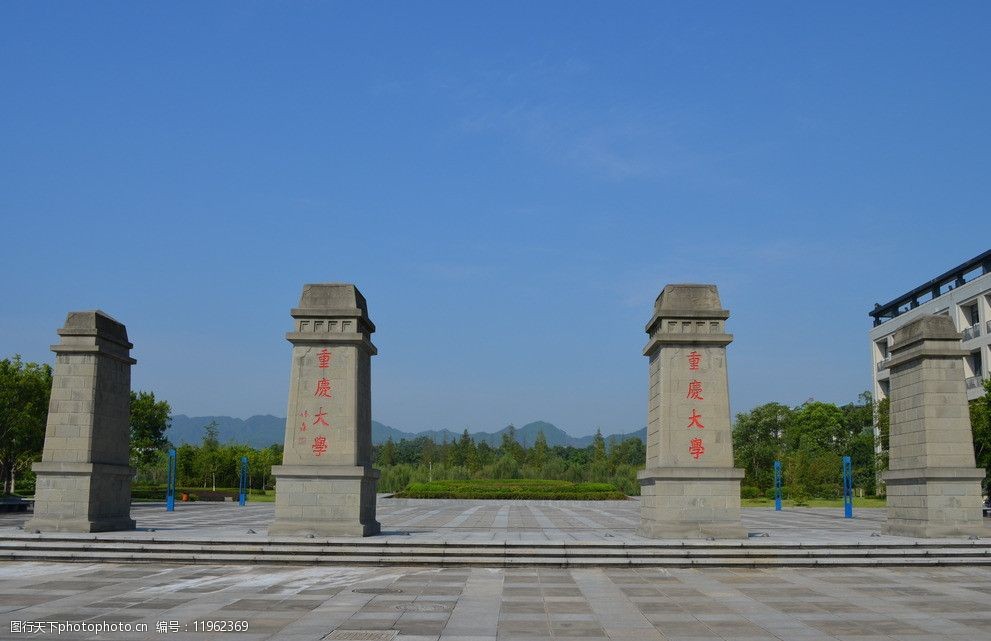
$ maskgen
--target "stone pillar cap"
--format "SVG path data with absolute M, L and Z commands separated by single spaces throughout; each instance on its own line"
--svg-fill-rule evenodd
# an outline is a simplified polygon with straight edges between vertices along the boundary
M 713 284 L 670 284 L 665 286 L 655 301 L 654 313 L 645 327 L 646 333 L 651 334 L 655 326 L 661 318 L 678 319 L 710 319 L 725 320 L 729 318 L 730 314 L 728 310 L 722 308 L 718 292 L 717 286 Z
M 299 306 L 290 311 L 293 318 L 358 318 L 366 325 L 370 333 L 375 331 L 375 327 L 369 317 L 365 298 L 354 284 L 346 283 L 319 283 L 304 285 Z
M 946 315 L 924 315 L 903 326 L 894 332 L 892 349 L 903 348 L 911 344 L 924 340 L 939 340 L 960 341 L 961 335 L 957 331 L 952 320 Z
M 56 332 L 61 336 L 94 336 L 120 345 L 128 349 L 133 348 L 133 344 L 129 342 L 126 329 L 124 325 L 106 313 L 100 310 L 68 312 L 64 327 Z
M 968 352 L 961 347 L 961 334 L 957 332 L 952 320 L 947 315 L 924 315 L 912 321 L 894 332 L 888 368 L 892 368 L 922 358 L 930 357 L 941 358 L 966 356 Z

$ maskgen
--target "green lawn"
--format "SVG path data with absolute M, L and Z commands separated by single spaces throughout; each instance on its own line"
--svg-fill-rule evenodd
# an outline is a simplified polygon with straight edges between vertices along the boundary
M 184 492 L 194 500 L 207 500 L 209 496 L 215 498 L 219 494 L 232 497 L 236 502 L 239 490 L 235 488 L 217 488 L 216 493 L 210 488 L 199 488 L 184 487 L 176 489 L 175 497 L 177 503 L 181 502 L 181 497 Z M 165 486 L 137 486 L 132 489 L 132 502 L 165 502 L 166 490 Z M 262 494 L 257 494 L 258 490 L 252 490 L 247 497 L 247 502 L 275 502 L 275 490 L 269 490 Z
M 782 500 L 782 507 L 828 507 L 843 508 L 843 499 L 807 499 L 804 506 L 796 506 L 794 501 L 790 500 Z M 854 508 L 882 508 L 886 507 L 886 502 L 884 498 L 867 497 L 861 498 L 854 497 Z M 774 507 L 774 499 L 742 499 L 740 504 L 744 507 Z
M 412 483 L 394 495 L 399 498 L 464 499 L 598 500 L 624 500 L 628 498 L 614 486 L 606 483 L 574 483 L 566 481 L 535 479 L 507 479 L 503 480 L 481 479 L 470 480 L 440 480 L 424 483 Z

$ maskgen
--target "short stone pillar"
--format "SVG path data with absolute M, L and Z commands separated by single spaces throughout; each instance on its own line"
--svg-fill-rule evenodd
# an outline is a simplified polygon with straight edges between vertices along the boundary
M 641 485 L 641 523 L 638 533 L 651 538 L 746 538 L 747 534 L 740 521 L 740 483 L 745 471 L 733 467 L 732 441 L 727 379 L 726 346 L 733 340 L 723 327 L 730 312 L 722 309 L 716 285 L 666 285 L 656 300 L 653 317 L 645 328 L 650 339 L 643 352 L 649 359 L 649 377 L 646 469 L 638 474 Z
M 983 525 L 981 498 L 981 480 L 985 475 L 984 470 L 976 468 L 965 383 L 963 358 L 967 353 L 961 346 L 960 336 L 949 316 L 922 316 L 894 333 L 890 359 L 890 413 L 889 470 L 882 475 L 887 487 L 887 521 L 884 532 L 888 534 L 917 537 L 942 537 L 966 535 L 990 536 L 991 530 Z
M 314 536 L 354 535 L 363 536 L 377 534 L 381 528 L 375 518 L 378 471 L 372 468 L 370 358 L 378 352 L 369 338 L 376 328 L 369 318 L 365 299 L 353 284 L 312 284 L 304 286 L 299 306 L 291 311 L 296 326 L 286 337 L 293 347 L 283 465 L 272 467 L 276 481 L 276 516 L 269 535 Z
M 64 328 L 58 330 L 62 342 L 51 347 L 56 359 L 42 460 L 32 467 L 37 476 L 34 515 L 23 527 L 28 531 L 95 532 L 135 529 L 135 522 L 130 516 L 131 482 L 134 471 L 129 465 L 130 423 L 130 367 L 137 362 L 128 354 L 131 347 L 125 326 L 101 311 L 69 312 Z

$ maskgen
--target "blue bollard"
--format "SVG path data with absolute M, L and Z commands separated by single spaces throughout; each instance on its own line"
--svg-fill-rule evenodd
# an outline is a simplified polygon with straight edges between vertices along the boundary
M 175 508 L 176 463 L 176 449 L 170 449 L 168 453 L 167 472 L 167 483 L 166 506 L 167 511 L 173 512 Z
M 241 468 L 239 494 L 239 505 L 244 506 L 246 502 L 248 473 L 248 458 L 244 455 L 241 459 Z
M 843 456 L 843 470 L 844 518 L 853 518 L 853 487 L 852 464 L 850 456 Z
M 782 479 L 781 462 L 776 460 L 774 463 L 774 479 L 775 501 L 775 511 L 781 511 L 782 507 Z

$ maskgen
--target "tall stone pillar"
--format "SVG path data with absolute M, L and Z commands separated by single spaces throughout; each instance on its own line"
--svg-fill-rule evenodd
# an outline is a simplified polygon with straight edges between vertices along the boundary
M 269 531 L 270 535 L 366 536 L 378 533 L 381 525 L 375 520 L 377 471 L 371 467 L 371 419 L 370 358 L 378 352 L 369 339 L 376 328 L 369 318 L 365 299 L 353 284 L 311 284 L 304 286 L 299 306 L 291 312 L 296 327 L 286 337 L 293 347 L 283 466 L 273 467 L 273 474 L 276 479 L 276 518 Z
M 128 340 L 125 326 L 101 311 L 69 312 L 64 327 L 58 330 L 62 342 L 51 347 L 56 359 L 42 460 L 32 466 L 37 476 L 34 515 L 23 527 L 29 531 L 93 532 L 135 529 L 135 521 L 130 518 L 131 481 L 134 471 L 129 465 L 129 442 L 130 367 L 137 362 L 128 355 L 132 345 Z
M 745 471 L 733 467 L 732 441 L 727 379 L 726 346 L 733 340 L 723 327 L 730 312 L 722 309 L 716 285 L 666 285 L 656 300 L 653 316 L 645 328 L 650 339 L 643 352 L 649 359 L 649 377 L 646 469 L 638 474 L 641 485 L 641 535 L 654 538 L 747 538 L 740 519 L 740 483 Z
M 974 534 L 984 536 L 991 535 L 991 529 L 983 525 L 981 501 L 981 480 L 985 475 L 984 470 L 976 468 L 962 359 L 966 354 L 952 320 L 945 315 L 922 317 L 895 331 L 890 360 L 890 413 L 889 470 L 882 475 L 887 487 L 887 521 L 884 532 L 889 534 L 918 537 L 942 537 Z

